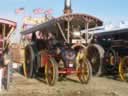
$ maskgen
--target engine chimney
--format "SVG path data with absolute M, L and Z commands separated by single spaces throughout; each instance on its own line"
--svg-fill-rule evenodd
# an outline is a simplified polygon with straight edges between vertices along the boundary
M 71 14 L 72 13 L 71 4 L 71 0 L 65 0 L 65 5 L 64 10 L 64 14 Z

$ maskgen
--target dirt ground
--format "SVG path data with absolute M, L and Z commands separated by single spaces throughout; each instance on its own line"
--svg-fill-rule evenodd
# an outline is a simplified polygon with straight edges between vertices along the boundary
M 81 83 L 73 81 L 74 80 L 75 80 L 74 76 L 72 76 L 72 79 L 65 79 L 67 80 L 57 82 L 56 85 L 52 86 L 45 84 L 44 80 L 34 79 L 28 79 L 17 73 L 14 73 L 13 80 L 13 81 L 10 86 L 10 89 L 8 91 L 4 91 L 0 92 L 0 96 L 128 96 L 128 83 L 111 79 L 109 79 L 105 77 L 93 77 L 89 83 L 90 84 L 84 85 L 81 84 Z

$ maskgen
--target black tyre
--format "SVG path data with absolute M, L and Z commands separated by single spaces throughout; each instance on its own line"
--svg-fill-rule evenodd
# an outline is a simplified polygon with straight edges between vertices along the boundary
M 99 71 L 100 70 L 101 72 L 100 67 L 101 67 L 102 59 L 100 56 L 100 52 L 99 52 L 98 48 L 97 48 L 94 46 L 89 46 L 87 50 L 87 57 L 90 62 L 93 69 L 92 68 L 93 75 L 95 75 L 100 74 L 98 73 Z
M 112 48 L 111 48 L 107 50 L 105 54 L 103 68 L 103 73 L 106 74 L 117 74 L 118 70 L 118 65 L 120 61 L 119 57 L 116 51 Z
M 25 51 L 25 64 L 26 70 L 25 71 L 28 78 L 32 78 L 33 76 L 33 71 L 34 67 L 33 69 L 35 61 L 34 60 L 35 58 L 33 49 L 31 45 L 27 45 L 29 46 L 26 46 Z

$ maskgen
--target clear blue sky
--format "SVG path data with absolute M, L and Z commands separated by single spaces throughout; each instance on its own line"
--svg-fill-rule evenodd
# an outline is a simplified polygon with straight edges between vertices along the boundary
M 77 12 L 81 13 L 85 13 L 91 15 L 92 15 L 99 18 L 105 22 L 106 23 L 117 23 L 123 20 L 126 21 L 124 20 L 128 21 L 128 11 L 127 13 L 128 7 L 128 0 L 72 0 L 72 8 L 74 13 L 78 13 Z M 22 20 L 23 16 L 34 16 L 34 14 L 32 12 L 33 9 L 38 8 L 44 8 L 42 9 L 52 8 L 54 10 L 53 15 L 53 16 L 57 17 L 63 14 L 63 11 L 62 13 L 64 6 L 64 0 L 2 0 L 0 6 L 0 17 L 3 18 L 12 19 L 10 20 L 18 21 Z M 25 14 L 21 14 L 19 15 L 15 14 L 15 9 L 20 7 L 24 7 L 25 9 Z

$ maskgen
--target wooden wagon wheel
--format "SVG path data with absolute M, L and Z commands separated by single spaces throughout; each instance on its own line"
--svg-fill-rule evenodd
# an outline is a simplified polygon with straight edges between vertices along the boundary
M 45 64 L 45 72 L 46 80 L 49 85 L 54 85 L 58 79 L 58 69 L 57 64 L 53 58 L 49 58 L 47 64 Z
M 120 63 L 119 66 L 118 70 L 119 68 L 119 75 L 121 79 L 121 80 L 126 81 L 128 81 L 128 56 L 127 56 L 123 57 L 123 58 Z
M 78 72 L 77 75 L 81 83 L 86 84 L 87 84 L 92 76 L 92 68 L 90 63 L 88 59 L 83 59 L 79 61 L 79 65 L 80 64 L 78 68 Z
M 45 70 L 44 69 L 45 73 L 45 77 L 47 84 L 51 85 L 51 86 L 55 84 L 58 79 L 58 68 L 57 63 L 54 58 L 53 58 L 49 56 L 48 57 L 48 53 L 44 53 L 41 57 L 42 61 L 41 62 L 43 63 Z
M 34 56 L 35 58 L 34 53 L 32 46 L 31 45 L 27 45 L 29 46 L 26 46 L 25 51 L 25 62 L 26 70 L 25 70 L 27 74 L 27 77 L 32 78 L 33 74 L 33 70 L 34 62 Z

